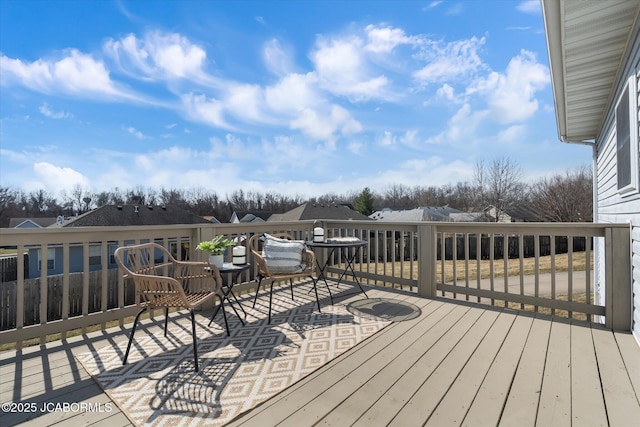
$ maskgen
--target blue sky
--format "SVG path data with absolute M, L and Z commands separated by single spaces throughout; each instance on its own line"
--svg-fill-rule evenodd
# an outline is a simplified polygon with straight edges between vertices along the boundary
M 520 164 L 525 179 L 533 180 L 591 163 L 590 148 L 558 142 L 540 1 L 376 1 L 370 0 L 138 1 L 1 0 L 0 11 L 0 184 L 29 191 L 42 188 L 56 195 L 78 185 L 93 191 L 136 188 L 213 190 L 221 196 L 238 189 L 294 195 L 343 194 L 368 187 L 383 193 L 390 185 L 437 186 L 471 180 L 475 163 L 505 156 Z

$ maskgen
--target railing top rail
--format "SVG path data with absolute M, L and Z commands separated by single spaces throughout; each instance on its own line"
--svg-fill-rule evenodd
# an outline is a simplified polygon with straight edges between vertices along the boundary
M 507 223 L 493 222 L 472 222 L 426 221 L 380 221 L 352 220 L 340 220 L 326 219 L 317 221 L 328 225 L 343 224 L 372 225 L 370 224 L 409 225 L 451 226 L 470 227 L 501 227 L 508 228 L 516 226 L 546 227 L 553 228 L 573 227 L 600 228 L 628 228 L 630 223 L 601 223 L 579 222 L 511 222 Z

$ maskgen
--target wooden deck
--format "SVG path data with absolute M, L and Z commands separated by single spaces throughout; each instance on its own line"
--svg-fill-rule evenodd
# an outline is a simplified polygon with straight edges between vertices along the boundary
M 614 333 L 596 325 L 442 299 L 424 299 L 407 292 L 368 288 L 370 298 L 381 298 L 388 303 L 379 305 L 395 315 L 393 324 L 278 395 L 232 422 L 232 426 L 377 426 L 382 425 L 405 426 L 429 425 L 508 426 L 637 426 L 640 419 L 640 349 L 630 333 Z M 36 347 L 0 354 L 0 402 L 22 403 L 27 410 L 45 403 L 109 403 L 110 399 L 76 361 L 73 355 L 125 339 L 129 327 L 114 329 L 47 345 L 46 349 Z M 111 411 L 96 412 L 58 411 L 43 413 L 0 413 L 0 425 L 7 426 L 23 423 L 32 426 L 64 425 L 125 426 L 131 424 L 114 404 Z M 338 301 L 343 304 L 362 299 L 360 294 Z

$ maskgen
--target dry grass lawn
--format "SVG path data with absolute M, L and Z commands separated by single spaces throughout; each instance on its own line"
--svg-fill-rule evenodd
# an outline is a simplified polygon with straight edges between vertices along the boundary
M 386 275 L 392 275 L 417 280 L 418 272 L 417 260 L 413 262 L 413 269 L 410 261 L 387 263 L 370 264 L 368 271 L 366 265 L 362 265 L 362 271 Z M 554 257 L 546 256 L 538 258 L 540 273 L 550 273 L 554 265 L 556 272 L 569 271 L 569 261 L 568 254 L 559 254 Z M 469 280 L 476 280 L 478 272 L 478 261 L 469 260 L 467 265 L 464 260 L 457 260 L 455 264 L 456 278 L 464 281 L 468 276 Z M 572 271 L 585 271 L 585 252 L 574 252 L 572 256 Z M 523 275 L 534 275 L 536 270 L 536 258 L 524 258 L 522 265 Z M 508 259 L 507 276 L 519 276 L 521 269 L 519 259 Z M 454 260 L 444 260 L 444 282 L 453 281 L 454 271 Z M 489 278 L 491 274 L 491 260 L 481 260 L 479 269 L 481 279 Z M 493 277 L 504 277 L 504 259 L 497 259 L 493 261 Z M 437 275 L 439 281 L 442 276 L 442 261 L 437 261 Z M 593 252 L 590 252 L 589 269 L 593 270 Z M 359 266 L 357 264 L 356 272 Z

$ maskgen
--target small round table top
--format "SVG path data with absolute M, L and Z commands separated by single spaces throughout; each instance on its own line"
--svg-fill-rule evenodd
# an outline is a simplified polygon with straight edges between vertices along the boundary
M 248 269 L 251 265 L 250 263 L 240 264 L 234 264 L 230 262 L 225 262 L 222 268 L 219 268 L 219 272 L 222 274 L 223 273 L 237 272 L 242 271 Z
M 307 246 L 312 247 L 318 247 L 322 248 L 323 247 L 327 248 L 340 247 L 355 247 L 366 246 L 367 242 L 363 240 L 335 241 L 331 241 L 330 239 L 322 242 L 318 242 L 310 241 L 306 242 Z

